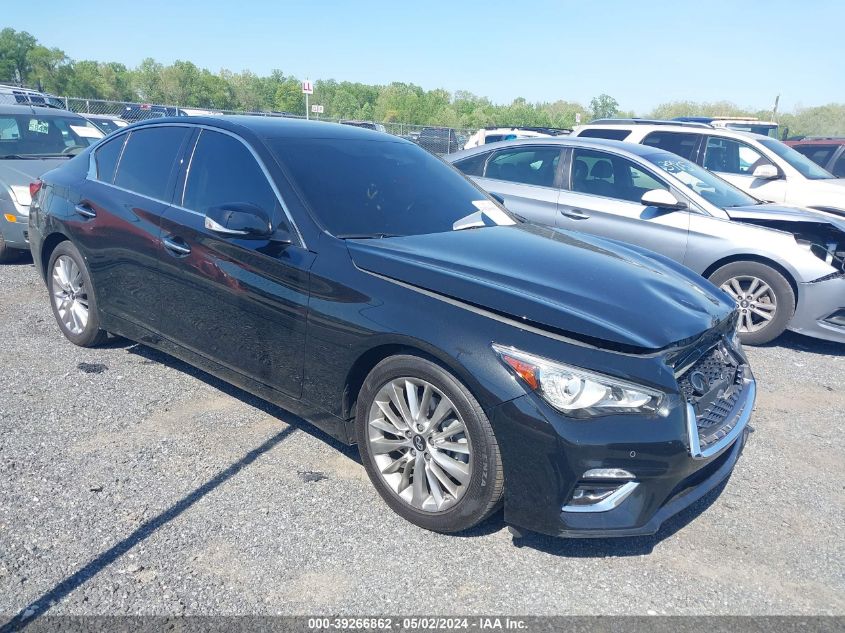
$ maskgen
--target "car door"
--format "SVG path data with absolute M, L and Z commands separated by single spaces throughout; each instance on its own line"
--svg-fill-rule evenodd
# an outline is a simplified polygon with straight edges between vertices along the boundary
M 564 186 L 558 202 L 557 226 L 571 230 L 580 231 L 627 242 L 659 252 L 679 262 L 684 261 L 688 237 L 689 211 L 664 210 L 644 205 L 639 201 L 645 192 L 654 189 L 671 189 L 654 171 L 627 158 L 607 151 L 576 147 L 572 149 L 568 172 L 564 177 Z
M 730 138 L 714 136 L 708 136 L 704 146 L 703 166 L 748 193 L 764 201 L 783 203 L 787 195 L 787 183 L 781 169 L 758 149 L 745 142 Z M 753 171 L 763 165 L 772 165 L 782 176 L 776 179 L 754 178 Z
M 554 226 L 559 192 L 559 166 L 561 154 L 561 146 L 549 145 L 518 145 L 493 152 L 486 160 L 480 175 L 475 178 L 479 185 L 489 192 L 502 198 L 506 207 L 515 213 L 535 222 Z
M 302 385 L 309 275 L 314 256 L 300 241 L 265 168 L 243 139 L 222 131 L 202 127 L 188 157 L 183 179 L 180 204 L 168 209 L 162 220 L 162 242 L 166 250 L 161 259 L 162 277 L 162 334 L 182 347 L 293 397 L 299 397 Z M 210 208 L 239 204 L 253 205 L 266 212 L 274 229 L 287 231 L 293 243 L 285 243 L 275 238 L 246 239 L 207 228 L 206 213 Z
M 74 239 L 86 255 L 101 311 L 155 331 L 159 324 L 158 261 L 162 250 L 160 240 L 160 222 L 172 199 L 178 168 L 178 158 L 190 137 L 190 129 L 183 126 L 148 126 L 118 135 L 97 147 L 92 153 L 88 175 L 80 190 L 80 199 L 74 207 Z

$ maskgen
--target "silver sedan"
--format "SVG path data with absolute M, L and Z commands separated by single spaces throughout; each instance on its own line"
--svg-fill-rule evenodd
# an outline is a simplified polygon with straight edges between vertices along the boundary
M 832 213 L 765 204 L 695 164 L 676 155 L 650 147 L 607 140 L 581 138 L 519 139 L 486 145 L 447 156 L 447 160 L 505 203 L 508 209 L 533 222 L 599 235 L 637 245 L 674 259 L 701 274 L 734 298 L 741 312 L 741 337 L 747 344 L 760 344 L 773 340 L 786 329 L 829 340 L 845 342 L 845 218 Z

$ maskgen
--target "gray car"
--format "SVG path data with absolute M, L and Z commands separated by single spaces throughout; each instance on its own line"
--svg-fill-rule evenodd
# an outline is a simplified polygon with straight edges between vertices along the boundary
M 13 260 L 20 254 L 29 250 L 28 233 L 28 218 L 31 199 L 30 184 L 47 171 L 63 163 L 104 136 L 99 129 L 81 117 L 71 112 L 51 108 L 23 105 L 0 105 L 0 263 Z
M 837 214 L 763 203 L 697 165 L 672 153 L 650 147 L 607 140 L 568 137 L 548 139 L 524 139 L 486 145 L 451 155 L 447 159 L 486 190 L 501 198 L 509 209 L 533 222 L 594 234 L 641 246 L 676 260 L 709 279 L 735 299 L 741 311 L 742 341 L 753 345 L 771 341 L 787 329 L 824 339 L 845 343 L 845 218 Z

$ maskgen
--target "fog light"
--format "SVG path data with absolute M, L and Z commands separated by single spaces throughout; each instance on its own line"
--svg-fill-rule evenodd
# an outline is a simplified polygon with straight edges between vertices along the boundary
M 9 222 L 12 223 L 16 223 L 17 219 L 15 215 L 9 214 L 4 214 L 4 218 Z
M 582 475 L 582 479 L 633 479 L 635 478 L 633 474 L 626 470 L 618 468 L 598 468 L 588 470 Z
M 845 309 L 840 309 L 824 319 L 824 322 L 828 323 L 832 325 L 841 327 L 845 327 Z
M 577 485 L 569 502 L 562 508 L 562 512 L 606 512 L 619 506 L 638 486 L 638 482 L 630 481 L 623 483 L 597 483 L 581 481 Z

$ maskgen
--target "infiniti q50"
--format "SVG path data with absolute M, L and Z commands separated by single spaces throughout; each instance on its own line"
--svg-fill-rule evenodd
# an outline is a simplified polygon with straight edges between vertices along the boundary
M 468 529 L 504 504 L 504 519 L 515 527 L 564 536 L 647 534 L 727 478 L 740 454 L 756 386 L 736 335 L 737 313 L 727 295 L 670 259 L 616 242 L 522 222 L 450 166 L 413 143 L 375 131 L 325 123 L 234 117 L 150 120 L 120 130 L 36 182 L 29 228 L 34 259 L 43 276 L 59 329 L 75 345 L 97 346 L 110 332 L 158 348 L 298 414 L 345 443 L 356 444 L 374 487 L 393 510 L 416 525 L 445 533 Z

